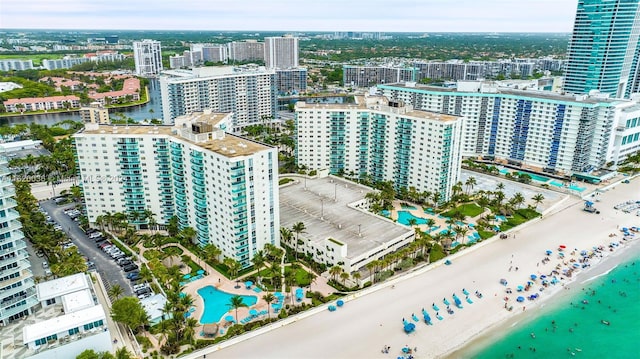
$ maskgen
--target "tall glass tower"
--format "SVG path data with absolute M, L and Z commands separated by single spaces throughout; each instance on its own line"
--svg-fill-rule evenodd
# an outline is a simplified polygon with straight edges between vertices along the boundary
M 15 190 L 9 177 L 10 173 L 7 167 L 7 159 L 0 154 L 0 327 L 31 313 L 33 308 L 38 302 L 36 297 L 35 286 L 28 253 L 25 248 L 24 236 L 21 230 L 22 226 L 19 218 L 19 214 L 14 208 L 17 204 L 13 198 Z
M 638 57 L 638 42 L 640 31 L 640 25 L 639 0 L 579 0 L 572 37 L 569 46 L 564 88 L 566 92 L 575 93 L 587 93 L 593 89 L 619 98 L 627 96 L 633 91 L 637 69 Z

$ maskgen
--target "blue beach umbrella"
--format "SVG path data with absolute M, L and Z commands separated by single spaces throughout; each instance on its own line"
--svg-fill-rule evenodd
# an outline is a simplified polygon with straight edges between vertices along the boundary
M 198 275 L 202 275 L 206 272 L 202 269 L 201 269 L 196 272 Z
M 336 303 L 338 307 L 342 307 L 344 304 L 343 300 L 338 300 Z
M 249 312 L 250 315 L 252 316 L 256 316 L 258 313 L 259 312 L 255 309 L 251 309 Z
M 517 297 L 517 302 L 524 302 L 525 298 L 521 296 Z
M 530 277 L 532 280 L 536 280 L 537 279 L 537 275 L 533 274 L 531 274 Z
M 224 317 L 225 321 L 231 322 L 235 322 L 235 320 L 233 316 L 232 315 L 228 315 Z

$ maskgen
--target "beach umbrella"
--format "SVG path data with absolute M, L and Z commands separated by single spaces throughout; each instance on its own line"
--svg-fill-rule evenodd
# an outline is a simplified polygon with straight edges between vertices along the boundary
M 332 312 L 336 310 L 336 307 L 334 305 L 330 305 L 328 308 L 328 310 Z
M 408 323 L 404 325 L 404 330 L 406 333 L 410 333 L 415 330 L 415 324 L 412 323 Z
M 454 300 L 456 305 L 459 306 L 461 303 L 460 299 L 457 297 L 455 297 Z
M 517 286 L 517 291 L 519 291 L 519 292 L 523 290 L 525 288 L 521 285 Z
M 245 284 L 246 287 L 249 288 L 253 285 L 253 282 L 251 281 L 246 281 Z
M 250 311 L 249 309 L 249 314 L 252 316 L 256 316 L 258 313 L 259 312 L 255 309 L 251 309 Z
M 583 256 L 586 256 L 587 255 L 587 251 L 586 250 L 583 250 L 579 253 Z
M 196 272 L 198 275 L 203 275 L 205 272 L 205 270 L 201 269 Z
M 344 304 L 343 300 L 338 300 L 336 303 L 338 307 L 342 307 Z
M 576 268 L 579 268 L 580 266 L 580 264 L 579 263 L 575 263 L 572 265 Z
M 554 253 L 550 250 L 546 250 L 546 254 L 548 255 L 552 255 L 550 254 Z
M 235 320 L 233 316 L 232 315 L 228 315 L 224 317 L 225 321 L 231 322 L 235 322 Z
M 462 288 L 464 289 L 462 291 L 464 295 L 469 295 L 469 293 L 466 289 Z
M 191 275 L 189 274 L 185 274 L 183 277 L 183 279 L 190 279 L 191 277 Z
M 537 275 L 533 274 L 531 274 L 530 277 L 532 280 L 536 280 L 537 279 Z
M 560 244 L 559 249 L 562 250 L 566 249 L 566 246 L 565 245 L 561 245 Z
M 520 296 L 518 297 L 517 298 L 517 302 L 522 302 L 526 299 L 524 297 Z

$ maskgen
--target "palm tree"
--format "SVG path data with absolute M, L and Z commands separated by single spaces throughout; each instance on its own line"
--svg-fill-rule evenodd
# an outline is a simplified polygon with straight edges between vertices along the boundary
M 533 200 L 536 207 L 536 210 L 539 204 L 544 201 L 545 198 L 543 194 L 539 193 L 535 195 L 531 198 Z
M 238 309 L 242 307 L 248 307 L 248 305 L 247 304 L 243 302 L 243 298 L 239 295 L 235 295 L 229 299 L 229 304 L 226 305 L 235 310 L 235 315 L 236 323 L 238 323 Z
M 516 192 L 512 198 L 513 204 L 516 209 L 519 209 L 521 205 L 525 202 L 525 199 L 521 192 Z
M 434 208 L 437 210 L 439 204 L 442 198 L 442 194 L 440 192 L 436 192 L 432 194 L 432 199 L 434 204 Z
M 349 279 L 350 276 L 349 273 L 345 272 L 341 272 L 340 275 L 340 279 L 342 280 L 342 284 L 346 286 L 346 280 Z
M 360 282 L 361 276 L 360 272 L 356 271 L 357 272 L 352 273 L 351 277 L 356 280 L 356 283 L 358 287 L 360 286 Z
M 377 265 L 377 261 L 375 260 L 366 264 L 366 267 L 369 271 L 370 276 L 370 280 L 372 284 L 375 283 L 375 279 L 373 275 L 373 271 L 374 271 Z
M 499 182 L 496 187 L 497 190 L 500 191 L 504 190 L 505 186 L 504 183 L 500 182 Z
M 108 294 L 114 301 L 118 299 L 122 295 L 124 291 L 122 287 L 118 284 L 115 284 L 109 288 L 108 293 Z
M 292 231 L 297 234 L 296 235 L 295 252 L 295 258 L 297 261 L 298 247 L 299 237 L 300 233 L 305 233 L 306 227 L 303 222 L 296 222 L 292 227 Z
M 236 277 L 241 267 L 241 263 L 236 260 L 232 258 L 225 258 L 223 262 L 229 269 L 229 273 L 232 279 Z
M 210 242 L 208 242 L 202 249 L 205 256 L 205 260 L 210 261 L 217 264 L 219 256 L 222 254 L 222 251 L 217 247 Z
M 197 233 L 193 228 L 189 227 L 185 227 L 179 232 L 178 236 L 184 240 L 188 241 L 189 243 L 196 244 Z
M 131 359 L 133 358 L 132 354 L 128 351 L 126 347 L 122 347 L 118 349 L 117 349 L 115 353 L 115 359 Z
M 268 305 L 268 314 L 270 320 L 270 309 L 271 303 L 275 301 L 276 299 L 276 298 L 272 293 L 268 293 L 264 295 L 262 297 Z
M 343 271 L 342 267 L 336 265 L 336 266 L 331 267 L 329 270 L 330 275 L 331 275 L 333 280 L 336 280 L 336 277 L 342 273 Z
M 280 241 L 285 244 L 291 246 L 292 233 L 289 229 L 285 227 L 281 227 L 280 230 Z
M 264 255 L 262 250 L 260 250 L 255 252 L 254 256 L 251 260 L 253 264 L 255 269 L 257 270 L 256 275 L 257 281 L 260 282 L 260 271 L 264 265 L 265 261 Z
M 410 218 L 408 221 L 409 226 L 412 227 L 416 226 L 417 224 L 417 219 L 413 218 Z
M 434 219 L 430 218 L 429 217 L 426 221 L 426 225 L 430 228 L 434 226 L 436 222 L 435 221 Z
M 472 190 L 477 183 L 475 177 L 471 176 L 465 181 L 465 185 L 467 188 L 467 194 L 469 194 L 470 190 Z
M 194 318 L 187 318 L 187 319 L 184 325 L 184 337 L 188 339 L 191 344 L 195 343 L 194 342 L 195 336 L 195 329 L 198 325 L 198 321 Z

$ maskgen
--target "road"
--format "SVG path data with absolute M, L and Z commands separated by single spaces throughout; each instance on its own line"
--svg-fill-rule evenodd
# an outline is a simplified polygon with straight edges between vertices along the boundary
M 123 296 L 129 296 L 133 294 L 132 288 L 130 282 L 126 277 L 125 274 L 112 258 L 95 246 L 95 242 L 89 239 L 77 223 L 64 213 L 64 210 L 72 207 L 76 204 L 68 204 L 60 206 L 57 205 L 51 200 L 40 201 L 41 205 L 57 223 L 61 225 L 68 236 L 78 247 L 80 253 L 88 258 L 95 263 L 96 269 L 100 274 L 107 288 L 114 284 L 119 284 L 123 289 Z

